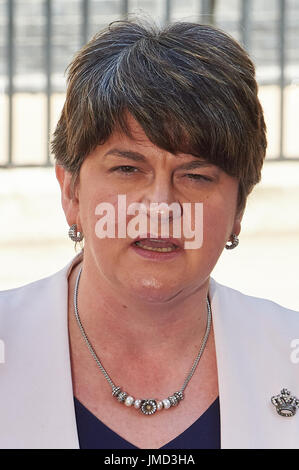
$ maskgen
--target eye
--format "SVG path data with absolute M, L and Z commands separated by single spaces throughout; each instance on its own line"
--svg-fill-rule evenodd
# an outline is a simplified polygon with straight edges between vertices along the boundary
M 114 167 L 109 170 L 112 172 L 116 172 L 126 174 L 130 174 L 134 173 L 139 170 L 135 167 L 127 165 L 124 165 L 120 166 Z
M 213 181 L 212 178 L 209 177 L 204 175 L 194 174 L 186 174 L 185 176 L 190 179 L 193 180 L 200 182 L 198 181 L 206 181 L 210 182 Z

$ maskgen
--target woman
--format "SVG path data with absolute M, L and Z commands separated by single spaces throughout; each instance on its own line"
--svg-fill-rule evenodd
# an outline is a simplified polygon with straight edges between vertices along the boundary
M 114 23 L 94 37 L 76 56 L 70 66 L 66 100 L 53 140 L 57 176 L 61 189 L 63 207 L 73 242 L 84 240 L 84 249 L 60 272 L 26 286 L 0 293 L 1 333 L 6 347 L 6 362 L 1 365 L 1 406 L 0 447 L 30 448 L 299 448 L 299 404 L 299 369 L 290 359 L 290 344 L 299 326 L 299 314 L 266 300 L 250 297 L 216 283 L 210 275 L 223 249 L 236 247 L 247 196 L 259 180 L 266 149 L 265 127 L 262 110 L 257 95 L 254 67 L 244 50 L 229 36 L 211 27 L 190 23 L 176 23 L 161 29 L 140 22 L 124 21 Z M 135 206 L 140 209 L 141 234 L 133 223 Z M 157 215 L 161 217 L 155 229 L 143 226 Z M 192 234 L 197 238 L 197 247 L 186 245 Z M 294 393 L 293 399 L 286 391 L 276 398 L 284 388 Z M 171 231 L 167 236 L 163 230 L 167 222 Z M 167 212 L 165 204 L 175 208 Z

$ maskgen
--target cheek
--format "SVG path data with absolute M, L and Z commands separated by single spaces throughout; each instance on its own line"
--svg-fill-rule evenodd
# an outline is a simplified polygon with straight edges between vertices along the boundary
M 109 193 L 104 187 L 96 190 L 91 185 L 85 189 L 84 193 L 83 190 L 80 195 L 80 205 L 79 203 L 80 218 L 85 236 L 86 241 L 92 239 L 96 238 L 97 240 L 102 241 L 97 237 L 95 232 L 96 224 L 101 218 L 105 216 L 105 214 L 103 211 L 102 215 L 96 213 L 96 209 L 101 206 L 99 205 L 108 203 L 113 208 L 116 214 L 117 206 L 117 195 Z
M 212 271 L 222 253 L 226 243 L 230 237 L 234 219 L 234 206 L 229 207 L 225 204 L 212 204 L 212 201 L 206 201 L 203 205 L 203 224 L 202 228 L 203 232 L 202 245 L 199 249 L 193 250 L 186 250 L 186 254 L 189 267 L 190 265 L 190 272 L 196 272 L 199 277 L 207 277 Z
M 234 222 L 235 216 L 235 203 L 234 199 L 230 200 L 222 200 L 221 203 L 213 204 L 208 203 L 204 205 L 203 214 L 203 225 L 204 239 L 206 243 L 210 242 L 210 244 L 224 246 L 224 245 L 230 236 Z
M 127 232 L 128 222 L 136 216 L 127 214 L 127 208 L 135 199 L 130 198 L 126 195 L 125 199 L 123 194 L 113 191 L 109 188 L 102 187 L 100 192 L 88 191 L 81 200 L 80 209 L 82 223 L 86 236 L 90 241 L 101 244 L 102 249 L 107 249 L 113 244 L 114 249 L 124 244 L 128 238 Z M 96 232 L 96 226 L 97 229 L 107 231 L 108 227 L 105 221 L 109 217 L 109 232 L 113 226 L 114 237 L 100 238 Z

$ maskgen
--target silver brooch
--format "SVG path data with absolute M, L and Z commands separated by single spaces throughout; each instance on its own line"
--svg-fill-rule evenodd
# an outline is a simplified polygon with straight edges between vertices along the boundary
M 271 402 L 276 408 L 277 413 L 281 416 L 286 417 L 290 417 L 295 415 L 296 411 L 299 407 L 299 400 L 296 396 L 292 396 L 290 391 L 284 388 L 285 389 L 282 389 L 280 394 L 271 398 Z

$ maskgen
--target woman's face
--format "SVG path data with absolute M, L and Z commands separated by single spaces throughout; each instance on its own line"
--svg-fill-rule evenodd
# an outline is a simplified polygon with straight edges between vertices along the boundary
M 238 189 L 238 181 L 217 167 L 189 154 L 174 155 L 157 147 L 147 138 L 139 124 L 132 117 L 128 117 L 134 140 L 120 133 L 114 133 L 105 144 L 99 146 L 86 158 L 81 167 L 75 200 L 68 199 L 70 175 L 62 169 L 57 174 L 63 189 L 63 204 L 69 225 L 77 222 L 78 230 L 83 231 L 85 240 L 84 251 L 84 262 L 92 274 L 99 273 L 121 296 L 121 293 L 150 302 L 167 302 L 179 295 L 190 294 L 206 282 L 224 247 L 233 232 L 238 234 L 240 230 L 240 218 L 236 213 Z M 169 223 L 169 236 L 174 235 L 173 224 L 179 222 L 181 229 L 181 236 L 174 239 L 181 247 L 169 252 L 158 252 L 136 246 L 134 240 L 128 235 L 129 223 L 138 213 L 126 215 L 127 232 L 124 238 L 118 238 L 118 195 L 125 196 L 126 208 L 132 203 L 144 203 L 147 211 L 143 216 L 149 222 L 150 215 L 156 214 L 155 210 L 150 210 L 150 203 L 176 203 L 183 207 L 182 215 L 177 218 L 163 219 L 163 224 Z M 96 213 L 96 208 L 102 203 L 107 203 L 115 212 L 114 224 L 116 238 L 99 238 L 99 222 L 105 213 Z M 197 229 L 197 236 L 199 240 L 198 230 L 202 235 L 202 245 L 197 249 L 184 248 L 184 242 L 191 239 L 183 226 L 183 220 L 188 204 L 191 209 L 191 230 Z M 203 211 L 203 219 L 199 226 L 195 219 L 195 202 Z M 162 236 L 162 226 L 159 222 L 157 236 Z M 194 162 L 201 162 L 202 166 L 195 167 Z M 145 240 L 142 244 L 156 246 Z M 150 232 L 149 224 L 146 233 Z

